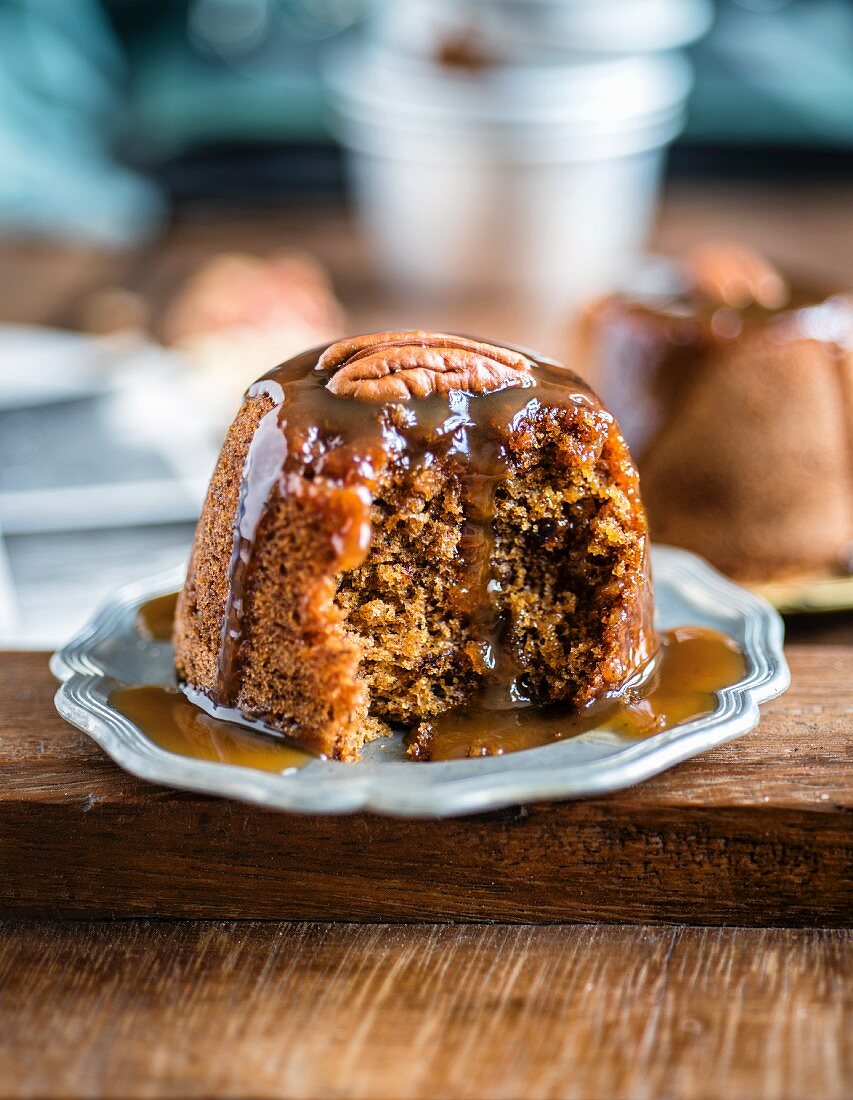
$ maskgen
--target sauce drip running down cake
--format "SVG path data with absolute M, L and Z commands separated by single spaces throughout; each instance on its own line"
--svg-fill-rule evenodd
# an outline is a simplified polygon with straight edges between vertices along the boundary
M 832 295 L 789 284 L 777 269 L 753 250 L 726 242 L 699 246 L 684 262 L 658 270 L 660 283 L 613 294 L 588 306 L 577 327 L 575 357 L 614 410 L 638 464 L 653 537 L 697 552 L 738 580 L 762 581 L 796 575 L 853 572 L 853 295 Z
M 646 525 L 635 468 L 614 419 L 580 379 L 558 365 L 520 351 L 457 336 L 420 332 L 386 332 L 344 340 L 294 358 L 251 386 L 226 438 L 209 490 L 175 617 L 174 646 L 178 678 L 189 698 L 217 717 L 247 720 L 288 735 L 310 751 L 343 760 L 356 760 L 364 743 L 400 724 L 413 728 L 448 711 L 491 713 L 560 701 L 581 708 L 618 693 L 641 673 L 655 650 Z

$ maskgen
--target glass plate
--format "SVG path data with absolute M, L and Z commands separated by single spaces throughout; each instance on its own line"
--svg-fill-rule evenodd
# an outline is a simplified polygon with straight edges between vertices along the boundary
M 499 756 L 417 764 L 406 760 L 401 735 L 369 744 L 359 764 L 315 760 L 298 770 L 276 774 L 228 764 L 191 759 L 169 753 L 149 741 L 135 725 L 109 705 L 109 695 L 120 684 L 173 683 L 171 645 L 142 638 L 135 623 L 139 605 L 154 597 L 181 587 L 183 567 L 123 589 L 102 608 L 88 626 L 52 658 L 52 671 L 62 682 L 55 699 L 59 714 L 94 738 L 119 766 L 148 781 L 295 812 L 340 813 L 364 810 L 405 817 L 458 815 L 538 800 L 567 799 L 610 792 L 640 782 L 680 762 L 746 733 L 759 722 L 759 705 L 783 693 L 791 678 L 782 650 L 783 628 L 780 616 L 765 600 L 730 581 L 690 552 L 664 546 L 653 547 L 657 626 L 663 630 L 685 625 L 712 627 L 731 636 L 746 653 L 747 673 L 741 682 L 718 692 L 715 712 L 640 741 L 600 730 L 542 747 Z

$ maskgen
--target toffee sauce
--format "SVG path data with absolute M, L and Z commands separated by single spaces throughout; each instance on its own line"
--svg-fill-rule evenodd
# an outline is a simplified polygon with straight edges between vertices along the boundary
M 613 733 L 631 739 L 643 739 L 712 713 L 717 707 L 717 692 L 742 680 L 747 670 L 744 655 L 732 640 L 717 631 L 696 627 L 683 627 L 661 634 L 659 650 L 647 667 L 615 697 L 601 699 L 580 710 L 560 704 L 489 711 L 481 706 L 447 712 L 423 723 L 418 732 L 408 735 L 409 753 L 413 759 L 443 760 L 503 754 L 542 746 L 593 731 Z
M 419 733 L 407 735 L 412 760 L 443 760 L 508 753 L 541 746 L 597 730 L 635 739 L 645 738 L 714 712 L 717 704 L 717 692 L 742 680 L 746 673 L 746 659 L 733 641 L 717 631 L 695 627 L 682 627 L 662 634 L 660 648 L 651 662 L 618 697 L 599 701 L 580 711 L 562 706 L 487 709 L 483 706 L 450 712 L 423 724 Z M 256 732 L 237 711 L 222 711 L 231 718 L 216 717 L 189 700 L 181 690 L 158 685 L 119 688 L 110 696 L 110 704 L 135 723 L 148 738 L 165 750 L 182 756 L 275 772 L 301 767 L 312 757 L 290 745 L 273 731 Z M 165 626 L 165 612 L 170 597 L 159 597 L 139 609 L 140 630 L 154 617 Z
M 160 685 L 142 685 L 117 688 L 110 696 L 110 704 L 134 723 L 149 740 L 168 752 L 193 759 L 218 762 L 277 773 L 301 767 L 312 759 L 310 755 L 282 741 L 277 737 L 253 732 L 244 724 L 213 717 L 190 701 L 179 688 Z
M 165 594 L 145 602 L 138 610 L 136 622 L 138 631 L 148 640 L 155 641 L 171 641 L 174 619 L 179 592 Z

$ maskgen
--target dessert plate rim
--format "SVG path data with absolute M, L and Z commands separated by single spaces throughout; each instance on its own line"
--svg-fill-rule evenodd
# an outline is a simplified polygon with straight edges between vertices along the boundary
M 571 799 L 613 792 L 645 780 L 678 763 L 745 734 L 759 722 L 759 705 L 783 693 L 791 681 L 782 648 L 783 622 L 776 610 L 762 597 L 730 581 L 693 553 L 667 546 L 653 546 L 652 559 L 657 590 L 667 599 L 689 609 L 693 622 L 662 622 L 663 627 L 678 625 L 716 625 L 722 615 L 747 656 L 748 672 L 741 682 L 718 692 L 715 712 L 643 740 L 630 740 L 599 731 L 543 747 L 495 757 L 418 764 L 383 758 L 379 741 L 369 748 L 365 762 L 354 764 L 315 760 L 299 770 L 277 773 L 174 755 L 150 742 L 129 719 L 109 705 L 109 693 L 118 684 L 164 682 L 171 646 L 142 638 L 134 624 L 141 603 L 181 587 L 184 570 L 181 566 L 124 587 L 102 606 L 87 626 L 51 658 L 51 670 L 61 682 L 54 701 L 62 717 L 91 736 L 120 767 L 143 779 L 171 787 L 232 798 L 286 811 L 321 814 L 367 811 L 402 817 L 441 817 L 488 811 L 525 802 Z M 155 679 L 139 677 L 139 665 L 161 669 Z M 118 676 L 123 660 L 128 670 Z

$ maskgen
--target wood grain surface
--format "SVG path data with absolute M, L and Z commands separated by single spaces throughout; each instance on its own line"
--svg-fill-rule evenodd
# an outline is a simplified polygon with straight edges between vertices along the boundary
M 382 1098 L 454 1097 L 499 1098 L 721 1098 L 728 1100 L 843 1100 L 853 1089 L 850 1041 L 852 935 L 839 931 L 739 930 L 631 927 L 381 926 L 132 921 L 100 923 L 11 923 L 0 926 L 0 1058 L 3 1096 Z
M 362 814 L 339 817 L 289 815 L 149 785 L 119 770 L 86 735 L 69 726 L 55 712 L 45 654 L 5 654 L 0 661 L 0 913 L 31 916 L 183 916 L 375 921 L 608 921 L 801 926 L 850 923 L 853 855 L 853 650 L 848 647 L 790 647 L 793 687 L 765 709 L 759 730 L 632 789 L 582 802 L 542 804 L 460 819 L 403 821 Z

